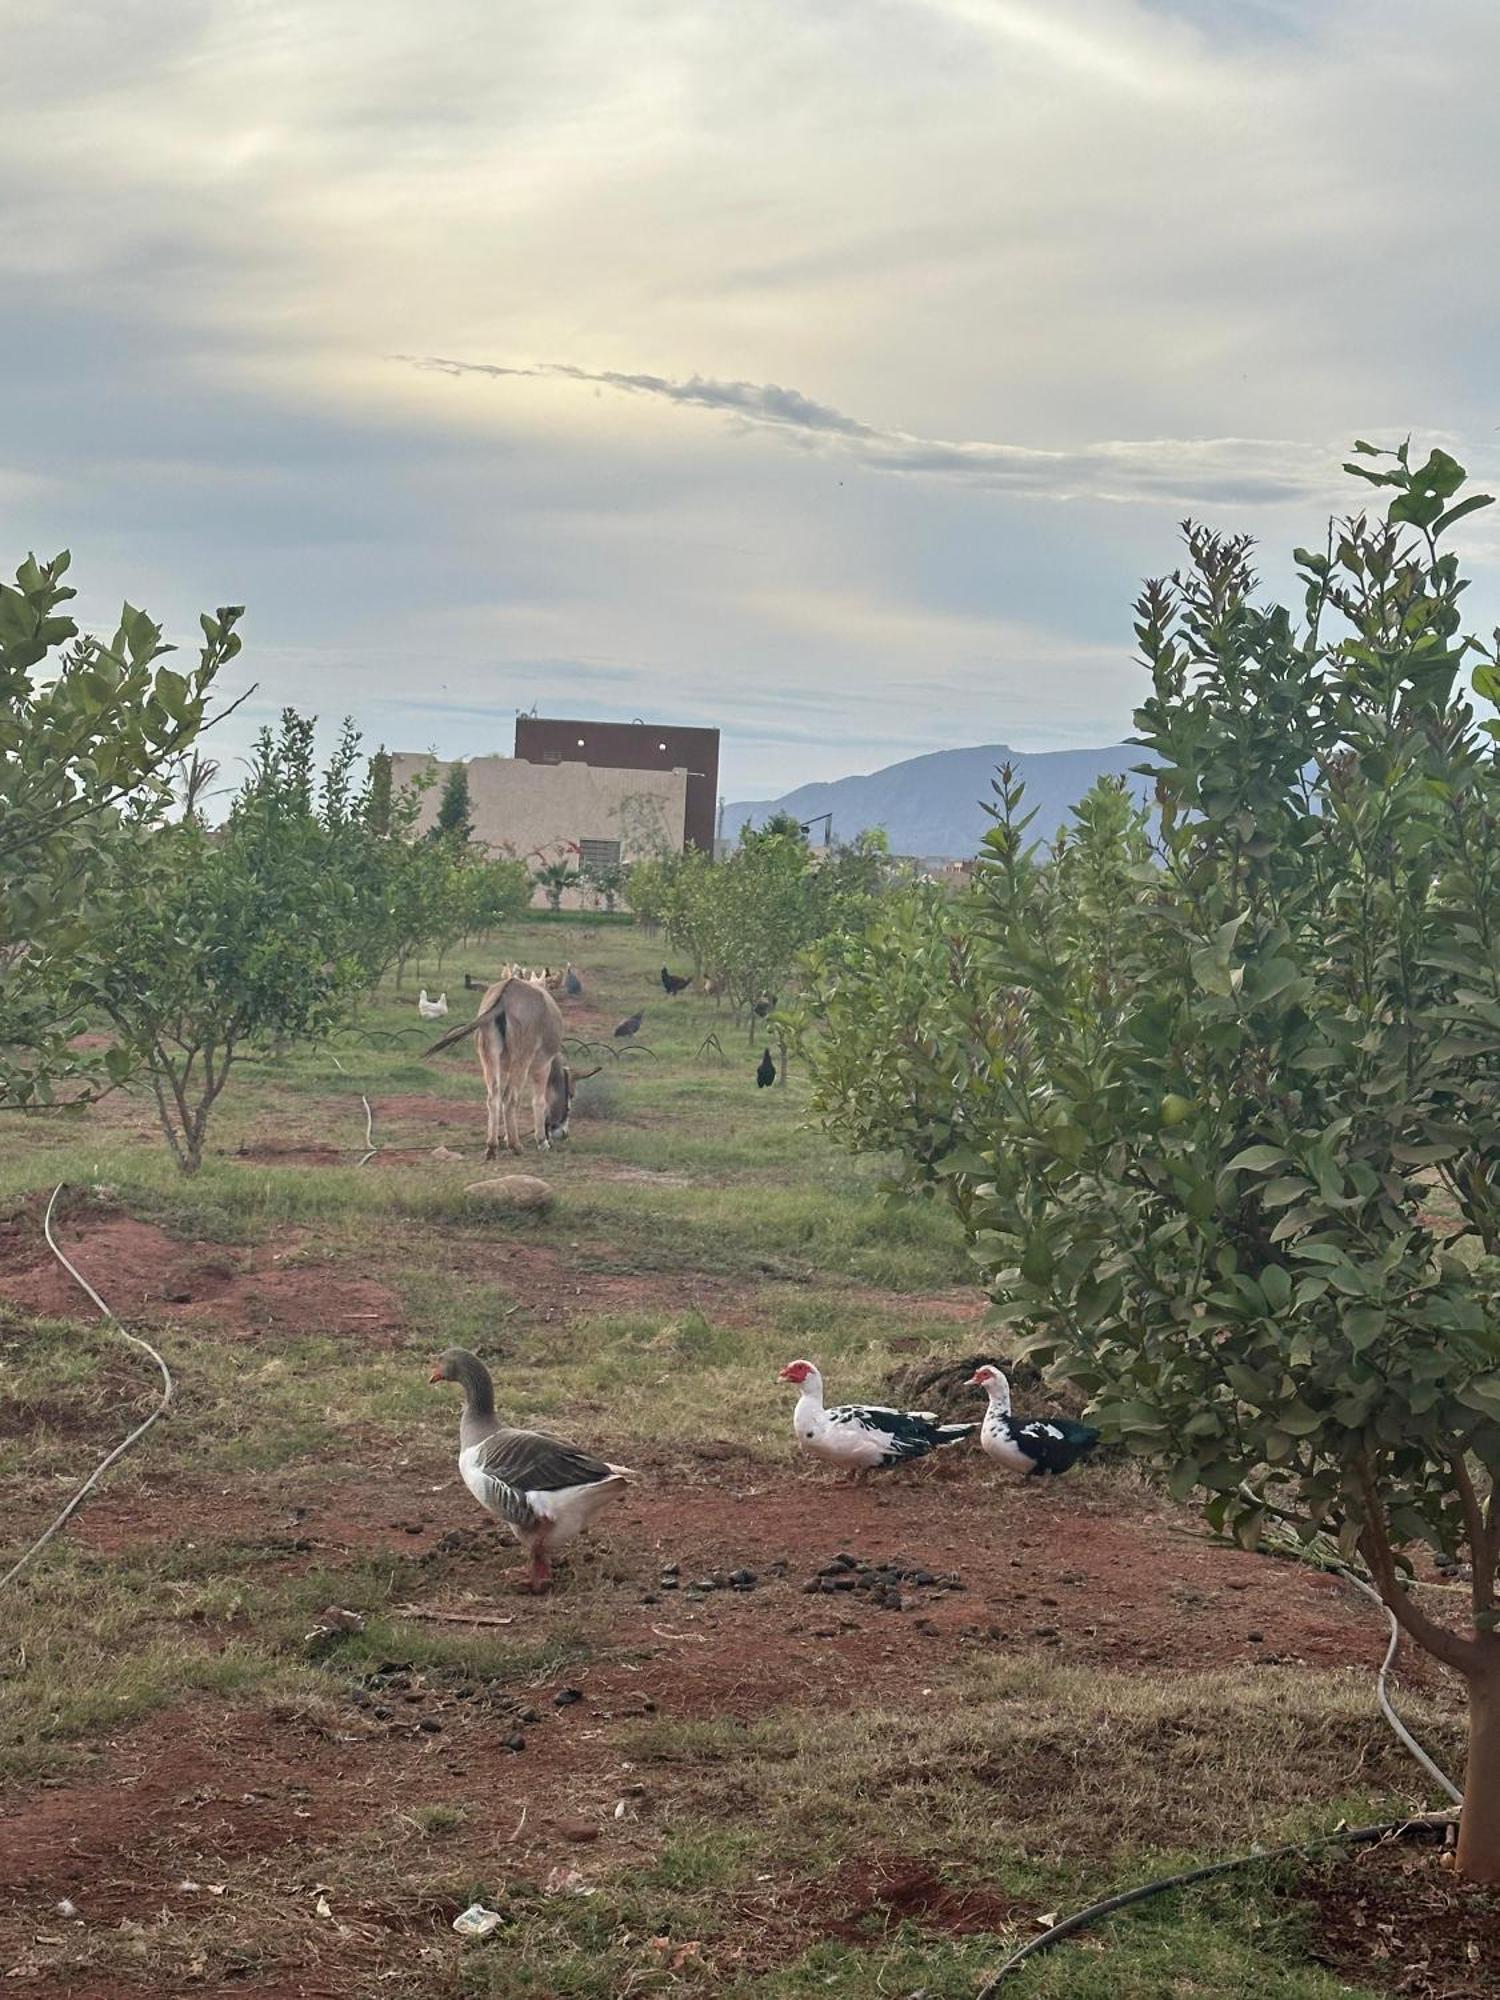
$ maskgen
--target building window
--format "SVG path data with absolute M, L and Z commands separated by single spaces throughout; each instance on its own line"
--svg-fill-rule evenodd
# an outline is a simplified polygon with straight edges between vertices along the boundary
M 622 852 L 620 840 L 583 838 L 579 843 L 580 867 L 585 871 L 611 868 L 620 865 Z

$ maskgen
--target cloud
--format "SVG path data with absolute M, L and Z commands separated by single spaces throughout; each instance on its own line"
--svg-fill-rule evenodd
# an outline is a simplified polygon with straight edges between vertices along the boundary
M 1496 443 L 1492 349 L 1500 276 L 1484 256 L 1500 142 L 1490 110 L 1500 11 L 1482 0 L 897 0 L 809 7 L 804 0 L 585 0 L 550 10 L 514 0 L 425 0 L 421 9 L 338 0 L 148 0 L 69 10 L 24 0 L 7 23 L 0 372 L 10 389 L 0 485 L 0 571 L 29 547 L 73 546 L 82 616 L 105 625 L 128 595 L 190 644 L 202 604 L 247 602 L 245 671 L 263 702 L 355 711 L 371 739 L 494 749 L 530 701 L 723 723 L 728 786 L 742 796 L 954 741 L 1103 742 L 1119 737 L 1140 690 L 1128 630 L 1138 577 L 1172 565 L 1185 512 L 1260 535 L 1270 591 L 1294 587 L 1283 553 L 1357 498 L 1337 470 L 1352 437 L 1442 439 L 1485 483 Z M 1483 629 L 1500 609 L 1500 507 L 1462 526 L 1478 574 L 1465 611 Z M 422 355 L 459 378 L 390 363 Z
M 988 490 L 1060 500 L 1080 499 L 1184 505 L 1231 501 L 1253 504 L 1327 498 L 1338 491 L 1339 452 L 1330 447 L 1284 440 L 1224 438 L 1106 441 L 1072 450 L 1040 449 L 1007 443 L 929 438 L 864 422 L 832 406 L 780 385 L 692 376 L 679 380 L 651 373 L 595 370 L 560 361 L 515 366 L 435 356 L 395 356 L 417 368 L 457 377 L 564 380 L 713 412 L 755 429 L 780 433 L 805 446 L 836 448 L 873 471 L 962 481 Z

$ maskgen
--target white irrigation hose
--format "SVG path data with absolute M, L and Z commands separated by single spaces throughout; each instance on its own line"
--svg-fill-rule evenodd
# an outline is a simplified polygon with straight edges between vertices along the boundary
M 1401 1628 L 1395 1615 L 1373 1586 L 1348 1568 L 1341 1566 L 1335 1573 L 1339 1574 L 1386 1614 L 1390 1627 L 1389 1645 L 1377 1677 L 1377 1698 L 1382 1714 L 1397 1737 L 1434 1783 L 1445 1792 L 1455 1805 L 1463 1805 L 1463 1793 L 1443 1771 L 1407 1728 L 1394 1708 L 1388 1694 L 1388 1676 L 1399 1646 Z
M 368 1098 L 362 1094 L 361 1101 L 366 1111 L 367 1127 L 367 1144 L 368 1150 L 357 1164 L 363 1167 L 378 1149 L 373 1139 L 373 1113 Z
M 51 1195 L 44 1218 L 44 1235 L 53 1254 L 111 1324 L 128 1341 L 148 1354 L 161 1372 L 164 1387 L 157 1407 L 116 1447 L 99 1464 L 49 1526 L 0 1579 L 0 1589 L 9 1584 L 70 1518 L 110 1466 L 120 1459 L 166 1411 L 174 1394 L 173 1378 L 163 1357 L 149 1342 L 125 1329 L 106 1303 L 59 1248 L 52 1234 L 51 1223 L 54 1206 L 66 1183 L 59 1183 Z

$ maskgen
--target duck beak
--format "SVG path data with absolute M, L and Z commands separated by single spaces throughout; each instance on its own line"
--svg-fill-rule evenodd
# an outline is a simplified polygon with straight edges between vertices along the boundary
M 789 1381 L 793 1379 L 789 1367 L 784 1367 L 778 1372 L 777 1381 Z
M 438 1383 L 446 1379 L 440 1365 L 434 1365 L 429 1376 L 429 1382 L 434 1383 Z
M 977 1386 L 981 1387 L 986 1386 L 980 1374 L 976 1372 L 967 1379 L 965 1386 Z

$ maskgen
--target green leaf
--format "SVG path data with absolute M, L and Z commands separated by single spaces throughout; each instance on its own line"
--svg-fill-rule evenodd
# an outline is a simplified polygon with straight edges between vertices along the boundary
M 1321 1415 L 1309 1408 L 1299 1397 L 1289 1405 L 1279 1408 L 1276 1414 L 1277 1427 L 1295 1437 L 1307 1436 L 1318 1430 L 1324 1421 Z
M 1477 1411 L 1488 1418 L 1500 1420 L 1500 1374 L 1491 1374 L 1471 1378 L 1460 1391 L 1459 1400 L 1466 1407 Z
M 1493 496 L 1475 493 L 1438 516 L 1434 522 L 1432 531 L 1436 537 L 1465 516 L 1493 504 Z
M 1230 1173 L 1241 1171 L 1266 1171 L 1274 1167 L 1287 1163 L 1289 1157 L 1283 1149 L 1266 1144 L 1256 1144 L 1245 1149 L 1226 1164 L 1224 1171 Z

